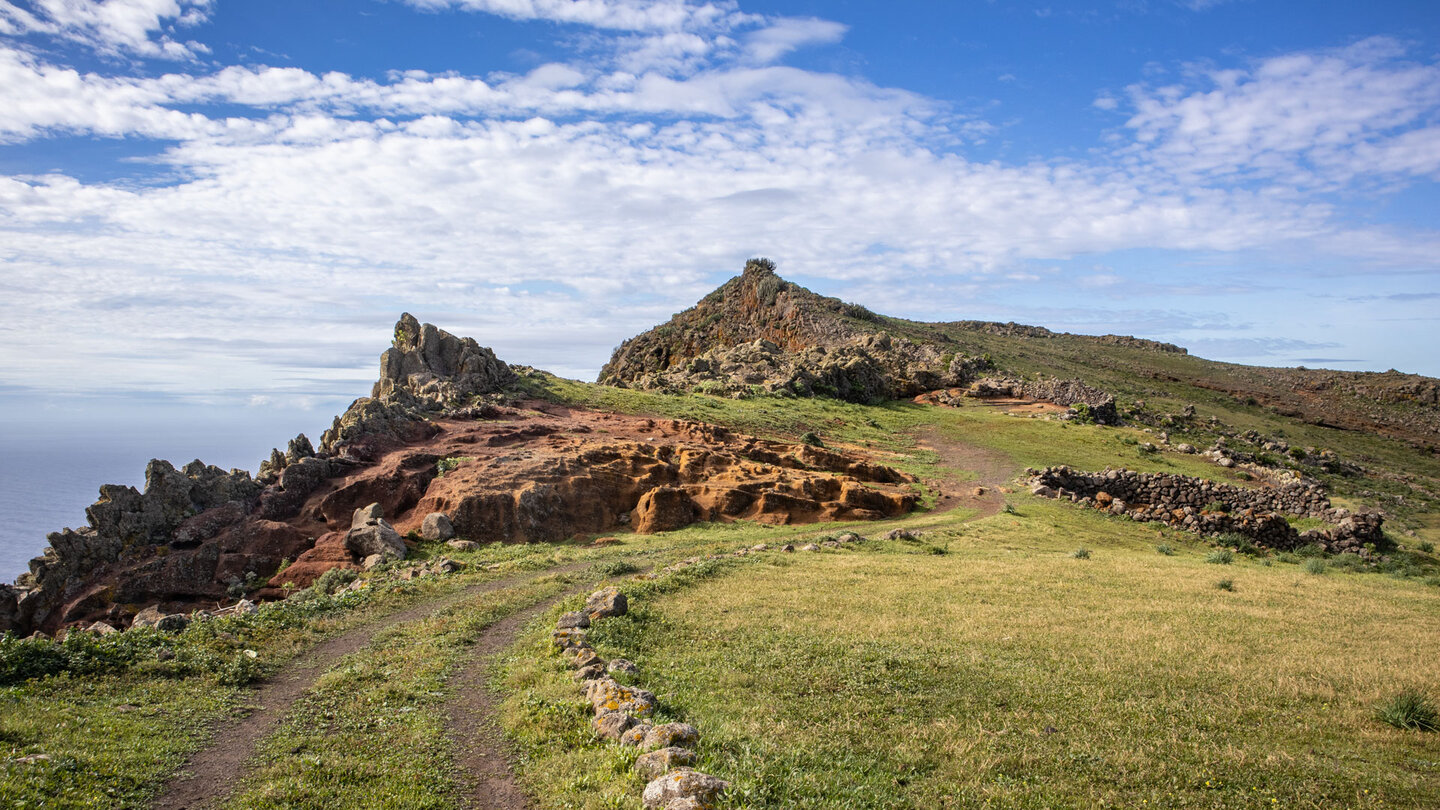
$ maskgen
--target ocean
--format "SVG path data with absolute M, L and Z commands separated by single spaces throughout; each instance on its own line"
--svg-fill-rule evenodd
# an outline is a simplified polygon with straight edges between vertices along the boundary
M 210 412 L 162 420 L 148 419 L 91 429 L 47 425 L 16 428 L 14 423 L 0 435 L 0 581 L 11 582 L 28 568 L 28 560 L 43 553 L 48 532 L 87 526 L 85 508 L 97 500 L 100 485 L 109 483 L 144 487 L 144 469 L 151 458 L 164 458 L 179 467 L 197 458 L 224 469 L 239 468 L 254 472 L 273 446 L 283 450 L 287 441 L 303 429 L 318 445 L 320 430 L 331 421 L 315 412 L 260 414 L 249 412 Z

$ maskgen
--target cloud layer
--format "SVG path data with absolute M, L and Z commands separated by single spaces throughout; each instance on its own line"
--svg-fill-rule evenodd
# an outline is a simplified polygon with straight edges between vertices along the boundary
M 1045 271 L 1045 264 L 1142 249 L 1283 259 L 1289 266 L 1322 258 L 1343 275 L 1409 272 L 1430 286 L 1440 265 L 1438 233 L 1352 224 L 1339 213 L 1347 189 L 1433 180 L 1440 68 L 1386 39 L 1221 70 L 1190 67 L 1178 84 L 1138 85 L 1102 106 L 1117 116 L 1114 142 L 1087 159 L 1005 164 L 968 160 L 966 146 L 993 134 L 997 125 L 944 103 L 861 79 L 783 65 L 793 49 L 839 41 L 846 28 L 823 20 L 760 17 L 730 3 L 620 0 L 408 0 L 417 11 L 489 15 L 585 29 L 587 55 L 518 74 L 437 74 L 400 67 L 383 79 L 286 67 L 185 64 L 181 70 L 84 72 L 14 39 L 0 49 L 0 140 L 29 145 L 57 138 L 96 138 L 155 145 L 126 181 L 84 182 L 65 172 L 0 176 L 0 287 L 16 316 L 0 326 L 9 353 L 0 384 L 86 391 L 114 389 L 275 397 L 359 393 L 401 309 L 494 345 L 503 357 L 589 378 L 616 342 L 689 304 L 752 254 L 778 258 L 785 274 L 813 280 L 888 312 L 966 319 L 988 292 L 1032 301 L 1029 312 L 1054 324 L 1097 323 L 1164 337 L 1245 320 L 1226 316 L 1178 318 L 1153 296 L 1254 294 L 1256 287 L 1156 271 Z M 0 34 L 43 35 L 133 57 L 184 58 L 202 51 L 172 38 L 175 27 L 203 21 L 209 2 L 48 0 L 27 11 L 0 1 Z M 1213 346 L 1315 347 L 1314 336 L 1264 344 L 1289 326 Z M 1075 296 L 1113 308 L 1082 315 Z

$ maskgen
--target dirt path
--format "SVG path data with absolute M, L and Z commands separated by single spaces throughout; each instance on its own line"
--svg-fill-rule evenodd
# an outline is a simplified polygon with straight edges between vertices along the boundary
M 496 657 L 513 642 L 521 627 L 560 600 L 594 586 L 586 585 L 517 612 L 489 626 L 474 645 L 470 660 L 450 682 L 456 696 L 446 705 L 444 718 L 446 733 L 454 747 L 456 765 L 461 783 L 460 806 L 472 810 L 523 810 L 529 806 L 528 798 L 515 781 L 508 753 L 509 749 L 496 718 L 500 697 L 491 690 L 490 679 Z
M 228 797 L 242 777 L 259 741 L 277 728 L 293 703 L 311 687 L 317 678 L 339 659 L 362 648 L 379 632 L 399 624 L 419 619 L 479 594 L 517 585 L 543 575 L 569 572 L 590 567 L 588 560 L 470 586 L 453 594 L 412 606 L 359 626 L 306 651 L 261 685 L 248 702 L 250 714 L 221 730 L 209 746 L 193 754 L 152 805 L 153 810 L 198 810 L 215 806 Z
M 999 451 L 950 439 L 935 427 L 926 427 L 917 434 L 917 448 L 937 453 L 942 467 L 976 472 L 977 480 L 962 480 L 956 476 L 948 476 L 924 482 L 937 493 L 937 502 L 932 514 L 964 507 L 978 510 L 977 519 L 998 513 L 1004 507 L 1004 498 L 1000 488 L 1008 483 L 1019 470 L 1019 466 L 1007 455 Z

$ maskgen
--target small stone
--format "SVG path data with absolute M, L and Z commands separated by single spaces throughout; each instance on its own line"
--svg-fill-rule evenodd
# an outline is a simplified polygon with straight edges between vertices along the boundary
M 636 747 L 641 744 L 652 727 L 649 722 L 638 718 L 635 723 L 620 736 L 619 744 L 630 747 Z
M 719 798 L 729 786 L 728 782 L 700 772 L 691 770 L 676 770 L 655 779 L 646 786 L 643 795 L 644 807 L 650 810 L 657 810 L 668 807 L 675 799 L 691 799 L 698 803 L 694 806 L 703 807 Z
M 638 673 L 638 667 L 631 661 L 622 658 L 612 660 L 607 667 L 607 671 L 612 674 L 620 673 L 633 674 Z
M 642 749 L 651 750 L 675 746 L 688 747 L 694 746 L 698 742 L 699 736 L 698 730 L 690 724 L 676 722 L 654 726 L 647 734 L 642 743 Z
M 780 551 L 787 553 L 791 553 L 795 551 L 795 546 L 792 544 L 786 544 L 781 547 Z
M 598 664 L 603 668 L 606 662 L 595 653 L 593 649 L 588 647 L 577 648 L 570 661 L 571 666 L 578 669 L 596 665 Z
M 820 546 L 814 543 L 810 543 L 801 547 L 800 551 L 813 552 L 817 552 L 821 550 Z
M 673 746 L 656 750 L 643 754 L 637 758 L 633 766 L 635 771 L 646 779 L 654 779 L 678 767 L 693 765 L 696 759 L 695 753 L 689 749 Z
M 480 549 L 480 545 L 474 541 L 455 539 L 445 542 L 448 547 L 458 552 L 472 552 Z
M 614 741 L 619 741 L 623 734 L 634 725 L 635 719 L 625 712 L 613 711 L 597 715 L 592 722 L 592 728 L 598 736 Z
M 365 570 L 371 570 L 382 564 L 386 561 L 387 557 L 378 553 L 367 556 L 362 560 L 361 567 Z
M 585 612 L 591 620 L 624 615 L 627 611 L 628 605 L 626 596 L 614 587 L 607 587 L 593 593 L 586 600 Z
M 576 681 L 586 681 L 598 678 L 605 674 L 605 667 L 598 663 L 579 668 L 572 676 Z
M 93 623 L 86 628 L 90 632 L 99 635 L 107 635 L 119 632 L 118 629 L 107 623 L 102 621 L 98 621 Z
M 556 626 L 558 630 L 562 630 L 576 628 L 588 628 L 590 625 L 590 620 L 586 613 L 578 611 L 566 613 L 560 616 Z
M 233 607 L 233 612 L 237 615 L 250 615 L 256 613 L 259 609 L 256 603 L 247 599 L 242 599 Z

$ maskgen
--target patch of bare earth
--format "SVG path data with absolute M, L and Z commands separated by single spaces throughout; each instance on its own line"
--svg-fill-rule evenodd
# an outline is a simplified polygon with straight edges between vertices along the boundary
M 996 514 L 1004 507 L 1004 494 L 1001 489 L 1018 473 L 1019 467 L 1010 457 L 1000 451 L 958 441 L 948 437 L 937 428 L 927 427 L 917 433 L 917 448 L 937 453 L 941 469 L 948 471 L 944 475 L 924 482 L 927 487 L 936 493 L 934 512 L 944 512 L 959 508 L 977 509 L 976 519 Z M 973 472 L 976 477 L 972 480 L 964 478 L 959 474 L 963 471 Z

